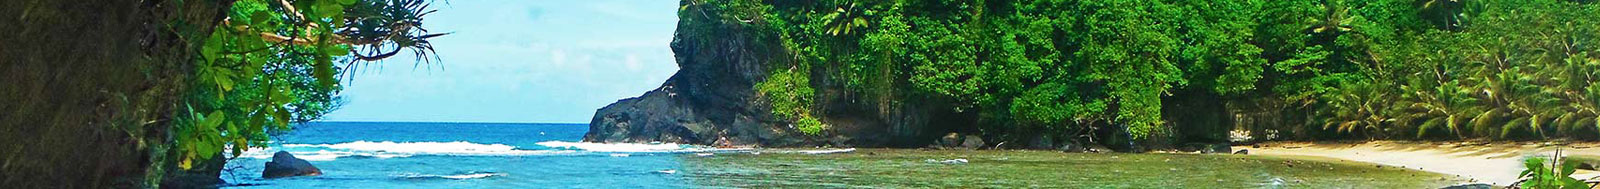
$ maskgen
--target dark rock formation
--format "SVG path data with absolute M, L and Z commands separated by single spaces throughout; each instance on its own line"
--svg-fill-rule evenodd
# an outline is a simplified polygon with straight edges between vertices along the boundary
M 1101 145 L 1095 144 L 1091 144 L 1090 146 L 1089 144 L 1085 150 L 1086 152 L 1097 153 L 1104 153 L 1115 152 L 1112 150 L 1108 147 Z
M 1240 149 L 1240 150 L 1233 152 L 1233 154 L 1244 155 L 1248 155 L 1249 153 L 1248 149 Z
M 1209 153 L 1228 153 L 1233 152 L 1230 143 L 1187 143 L 1176 149 L 1182 151 L 1188 152 Z
M 704 9 L 700 6 L 688 6 L 681 14 L 674 40 L 670 45 L 680 69 L 661 86 L 638 97 L 624 99 L 599 109 L 593 119 L 584 140 L 592 142 L 665 142 L 711 145 L 724 136 L 734 145 L 757 145 L 770 147 L 831 145 L 836 146 L 871 146 L 916 147 L 924 146 L 938 137 L 935 133 L 944 133 L 973 125 L 972 112 L 956 113 L 950 107 L 928 107 L 927 103 L 894 101 L 901 98 L 863 98 L 844 90 L 843 84 L 818 75 L 822 70 L 810 70 L 812 86 L 817 90 L 816 105 L 820 107 L 816 116 L 828 125 L 828 129 L 819 135 L 806 135 L 793 128 L 792 121 L 773 116 L 769 105 L 756 92 L 752 86 L 766 79 L 773 68 L 791 68 L 794 56 L 779 44 L 770 43 L 776 36 L 763 35 L 737 20 L 724 20 L 714 9 Z
M 265 167 L 262 173 L 262 178 L 277 178 L 299 176 L 312 176 L 321 175 L 322 172 L 316 167 L 310 164 L 308 161 L 294 157 L 292 154 L 284 151 L 276 152 L 271 161 L 265 163 Z
M 934 147 L 943 148 L 951 148 L 958 147 L 963 142 L 960 134 L 951 132 L 945 135 L 933 143 Z
M 962 148 L 974 149 L 983 148 L 986 144 L 982 138 L 976 135 L 968 135 L 965 136 L 961 145 Z
M 1029 149 L 1042 150 L 1046 150 L 1055 149 L 1054 141 L 1051 137 L 1047 136 L 1039 136 L 1041 137 L 1036 137 L 1032 139 L 1029 143 L 1027 147 Z
M 179 172 L 173 157 L 170 135 L 173 117 L 189 84 L 199 45 L 233 2 L 229 0 L 198 0 L 182 1 L 160 0 L 5 0 L 0 2 L 0 37 L 0 185 L 9 188 L 154 188 L 162 182 L 163 176 Z
M 1219 143 L 1215 144 L 1212 144 L 1206 153 L 1228 153 L 1233 152 L 1233 151 L 1230 144 L 1226 143 Z
M 1079 144 L 1074 142 L 1068 142 L 1060 145 L 1057 149 L 1062 151 L 1064 152 L 1073 153 L 1077 153 L 1086 152 L 1087 150 L 1084 145 Z
M 222 153 L 218 153 L 210 159 L 202 162 L 196 162 L 190 170 L 174 170 L 163 176 L 160 186 L 162 188 L 214 188 L 226 184 L 220 177 L 220 172 L 226 164 L 226 158 L 222 158 Z

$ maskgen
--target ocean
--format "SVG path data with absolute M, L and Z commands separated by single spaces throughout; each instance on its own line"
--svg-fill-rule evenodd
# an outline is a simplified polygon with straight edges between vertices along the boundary
M 689 153 L 704 152 L 711 150 L 687 145 L 669 144 L 603 144 L 579 142 L 588 128 L 587 124 L 501 123 L 411 123 L 389 122 L 313 122 L 298 126 L 293 131 L 277 136 L 268 147 L 253 149 L 229 161 L 221 177 L 235 186 L 229 188 L 679 188 L 694 187 L 689 180 L 675 171 L 682 169 L 679 160 Z M 321 169 L 324 175 L 268 179 L 260 178 L 264 164 L 277 151 L 287 151 Z

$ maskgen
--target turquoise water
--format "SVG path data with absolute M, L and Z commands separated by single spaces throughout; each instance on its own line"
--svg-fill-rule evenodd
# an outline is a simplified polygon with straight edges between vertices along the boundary
M 300 126 L 290 133 L 278 136 L 268 148 L 252 150 L 228 162 L 230 169 L 224 171 L 222 177 L 230 183 L 247 185 L 234 188 L 680 188 L 692 186 L 685 177 L 674 172 L 681 169 L 680 160 L 685 153 L 704 151 L 686 145 L 664 144 L 609 144 L 577 143 L 589 127 L 585 124 L 440 123 L 335 122 L 316 122 Z M 318 176 L 262 179 L 260 174 L 264 163 L 270 159 L 271 154 L 280 151 L 288 151 L 320 168 L 325 174 Z

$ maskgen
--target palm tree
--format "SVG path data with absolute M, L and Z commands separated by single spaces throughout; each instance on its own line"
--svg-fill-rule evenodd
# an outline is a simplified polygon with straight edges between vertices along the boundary
M 822 17 L 822 19 L 826 22 L 827 34 L 836 36 L 841 35 L 848 35 L 856 28 L 864 28 L 868 26 L 868 21 L 864 18 L 862 18 L 862 10 L 857 8 L 858 3 L 852 1 L 843 6 L 837 8 L 832 12 Z
M 1462 0 L 1419 0 L 1417 3 L 1424 19 L 1436 25 L 1439 29 L 1455 31 L 1460 29 L 1461 22 L 1464 20 L 1464 9 Z
M 1389 91 L 1382 90 L 1389 87 L 1384 84 L 1365 81 L 1359 81 L 1345 84 L 1329 94 L 1325 106 L 1318 112 L 1324 129 L 1370 137 L 1383 137 L 1387 130 L 1384 126 L 1398 120 L 1389 117 L 1389 105 L 1392 101 Z
M 1327 35 L 1332 36 L 1337 36 L 1352 29 L 1351 23 L 1353 19 L 1349 15 L 1350 8 L 1343 6 L 1341 1 L 1334 0 L 1318 6 L 1323 10 L 1323 14 L 1321 18 L 1313 18 L 1314 24 L 1308 29 L 1310 33 Z

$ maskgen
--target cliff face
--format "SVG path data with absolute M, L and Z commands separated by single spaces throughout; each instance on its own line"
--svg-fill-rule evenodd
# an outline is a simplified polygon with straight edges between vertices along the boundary
M 762 142 L 777 145 L 790 145 L 805 141 L 796 139 L 792 131 L 773 128 L 781 122 L 768 114 L 769 110 L 756 104 L 752 87 L 756 82 L 766 78 L 765 61 L 778 59 L 775 47 L 765 46 L 755 43 L 760 36 L 749 36 L 739 25 L 722 23 L 701 17 L 683 18 L 670 46 L 680 69 L 660 87 L 635 98 L 624 99 L 600 109 L 592 120 L 590 132 L 585 137 L 587 141 L 610 142 L 650 142 L 654 141 L 703 144 L 710 144 L 723 137 L 738 143 Z M 714 31 L 710 33 L 689 32 L 695 30 Z
M 192 69 L 192 61 L 200 42 L 232 2 L 228 0 L 176 1 L 148 0 L 144 1 L 96 0 L 7 0 L 0 4 L 0 49 L 0 186 L 20 188 L 124 188 L 147 187 L 160 182 L 165 174 L 187 174 L 172 167 L 165 157 L 170 147 L 171 115 L 175 112 Z M 213 161 L 192 172 L 214 178 L 222 161 Z
M 719 18 L 716 12 L 694 5 L 682 12 L 671 46 L 680 69 L 661 86 L 638 97 L 624 99 L 599 109 L 593 119 L 584 140 L 592 142 L 668 142 L 694 144 L 720 144 L 723 138 L 736 145 L 758 145 L 771 147 L 832 145 L 837 146 L 889 146 L 908 147 L 925 145 L 947 132 L 964 131 L 956 128 L 970 128 L 972 115 L 955 115 L 942 107 L 929 107 L 914 101 L 890 102 L 889 98 L 865 98 L 845 92 L 841 84 L 824 79 L 814 79 L 811 84 L 817 89 L 820 119 L 830 126 L 822 134 L 810 135 L 801 133 L 792 126 L 793 121 L 773 116 L 770 106 L 752 87 L 767 78 L 772 65 L 788 65 L 794 55 L 770 41 L 777 36 L 762 36 L 744 21 Z M 815 75 L 829 68 L 807 70 Z

